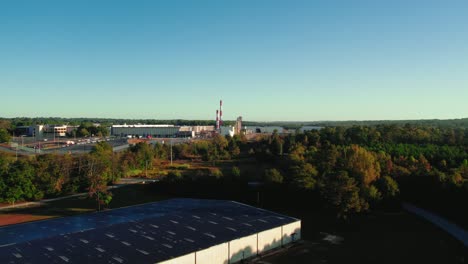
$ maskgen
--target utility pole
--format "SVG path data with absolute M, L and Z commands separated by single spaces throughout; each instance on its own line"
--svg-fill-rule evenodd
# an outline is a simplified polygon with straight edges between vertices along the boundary
M 54 142 L 53 145 L 54 143 L 56 148 L 57 146 L 56 145 L 55 130 L 55 126 L 53 129 L 53 138 Z M 55 148 L 54 152 L 57 153 L 57 149 Z
M 145 178 L 147 178 L 147 174 L 148 160 L 146 160 L 145 163 Z
M 172 165 L 173 158 L 172 155 L 172 148 L 173 142 L 171 137 L 171 142 L 170 140 L 171 144 L 170 147 L 171 145 L 170 152 L 170 157 L 171 167 Z

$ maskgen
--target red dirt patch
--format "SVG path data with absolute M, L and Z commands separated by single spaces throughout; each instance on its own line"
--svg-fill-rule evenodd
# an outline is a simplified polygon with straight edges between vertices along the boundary
M 41 215 L 21 214 L 3 214 L 1 215 L 0 216 L 0 226 L 22 223 L 27 222 L 40 220 L 54 217 L 52 216 Z

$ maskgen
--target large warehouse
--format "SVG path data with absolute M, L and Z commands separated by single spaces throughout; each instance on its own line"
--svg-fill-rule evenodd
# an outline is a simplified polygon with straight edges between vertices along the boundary
M 101 212 L 16 225 L 0 228 L 0 263 L 166 263 L 199 263 L 235 263 L 247 258 L 256 256 L 298 240 L 301 236 L 301 223 L 298 219 L 231 201 L 187 199 L 173 199 Z
M 127 135 L 136 136 L 141 136 L 145 137 L 149 136 L 156 137 L 177 137 L 181 128 L 180 126 L 166 125 L 113 125 L 111 128 L 111 134 L 115 136 L 129 136 Z

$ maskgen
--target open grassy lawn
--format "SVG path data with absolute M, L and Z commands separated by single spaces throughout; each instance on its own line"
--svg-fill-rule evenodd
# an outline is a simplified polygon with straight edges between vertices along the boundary
M 23 208 L 19 208 L 2 211 L 0 214 L 0 226 L 5 225 L 14 224 L 51 218 L 58 217 L 68 216 L 95 211 L 97 207 L 96 201 L 88 198 L 87 196 L 82 196 L 49 202 L 42 206 L 38 206 Z M 166 199 L 170 198 L 170 196 L 158 194 L 152 190 L 152 186 L 149 184 L 134 184 L 112 190 L 113 198 L 109 206 L 110 209 L 133 205 Z

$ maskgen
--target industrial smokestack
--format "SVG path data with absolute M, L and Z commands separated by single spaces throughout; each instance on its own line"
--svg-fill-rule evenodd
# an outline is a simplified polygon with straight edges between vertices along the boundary
M 220 100 L 220 104 L 219 117 L 219 125 L 221 126 L 223 124 L 222 117 L 222 100 Z
M 216 129 L 218 130 L 220 126 L 219 117 L 219 110 L 216 110 Z

